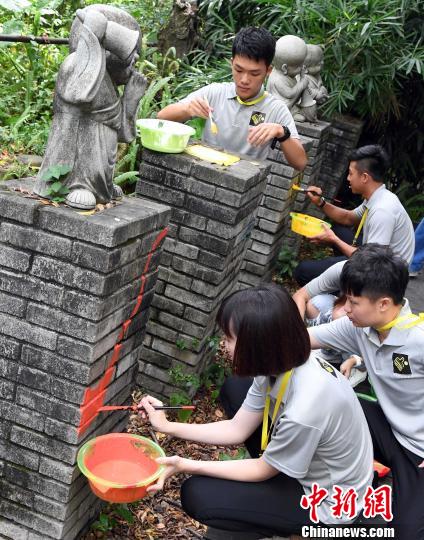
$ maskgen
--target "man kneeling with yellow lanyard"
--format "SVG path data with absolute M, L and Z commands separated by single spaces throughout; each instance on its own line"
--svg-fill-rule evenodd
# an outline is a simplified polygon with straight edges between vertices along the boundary
M 369 378 L 379 402 L 360 400 L 372 435 L 375 459 L 391 468 L 393 475 L 393 523 L 396 529 L 396 540 L 422 540 L 424 536 L 424 506 L 421 498 L 424 486 L 424 314 L 413 315 L 404 296 L 408 280 L 408 266 L 404 260 L 394 255 L 390 247 L 374 252 L 355 252 L 343 267 L 340 280 L 341 290 L 347 297 L 345 308 L 347 316 L 332 322 L 309 329 L 312 348 L 330 347 L 339 350 L 349 350 L 361 356 L 366 366 Z

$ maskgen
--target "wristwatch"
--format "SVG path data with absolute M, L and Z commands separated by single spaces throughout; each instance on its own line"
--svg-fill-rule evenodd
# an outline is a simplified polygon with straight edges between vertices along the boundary
M 322 195 L 320 198 L 320 203 L 318 205 L 319 208 L 323 208 L 323 207 L 326 203 L 327 202 L 325 198 Z
M 283 125 L 282 126 L 284 131 L 284 135 L 281 137 L 275 137 L 272 142 L 271 147 L 273 149 L 275 149 L 277 142 L 281 144 L 283 142 L 290 138 L 291 134 L 291 133 L 288 127 Z

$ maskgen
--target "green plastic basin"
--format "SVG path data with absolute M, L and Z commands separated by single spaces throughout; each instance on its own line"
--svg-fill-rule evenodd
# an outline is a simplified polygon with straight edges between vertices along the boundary
M 195 134 L 195 130 L 191 127 L 180 123 L 166 120 L 150 119 L 140 119 L 136 121 L 143 147 L 160 152 L 169 153 L 180 153 L 185 149 L 191 136 Z

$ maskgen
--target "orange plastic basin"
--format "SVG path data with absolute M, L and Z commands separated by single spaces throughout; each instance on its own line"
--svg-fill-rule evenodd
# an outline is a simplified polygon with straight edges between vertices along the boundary
M 298 234 L 308 237 L 312 237 L 318 235 L 324 231 L 323 225 L 331 226 L 332 225 L 318 218 L 304 214 L 292 212 L 290 214 L 291 220 L 292 218 L 291 227 L 292 231 Z
M 87 478 L 93 492 L 101 499 L 115 503 L 129 503 L 145 497 L 147 487 L 156 481 L 165 468 L 154 461 L 158 457 L 165 457 L 164 453 L 160 446 L 145 437 L 126 433 L 111 433 L 87 441 L 78 452 L 77 460 L 80 470 Z

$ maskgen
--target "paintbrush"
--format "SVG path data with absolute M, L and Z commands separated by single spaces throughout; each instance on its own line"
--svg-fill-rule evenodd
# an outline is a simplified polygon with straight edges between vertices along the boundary
M 141 409 L 136 405 L 130 405 L 124 406 L 126 405 L 119 406 L 112 405 L 108 406 L 103 406 L 98 408 L 98 411 L 105 411 L 126 410 L 130 410 L 137 411 Z M 179 406 L 152 406 L 156 410 L 194 410 L 196 406 L 190 405 L 183 405 Z
M 305 193 L 310 193 L 316 196 L 322 197 L 326 200 L 332 200 L 332 201 L 340 203 L 341 201 L 335 198 L 330 199 L 326 199 L 323 195 L 314 190 L 303 188 L 296 184 L 294 184 L 291 186 L 293 190 Z
M 213 134 L 216 135 L 218 134 L 218 128 L 214 120 L 210 106 L 208 101 L 206 97 L 205 99 L 206 103 L 209 108 L 209 117 L 211 126 L 210 126 L 212 135 Z

